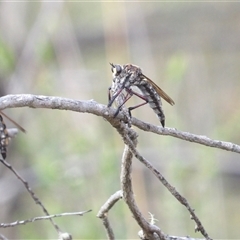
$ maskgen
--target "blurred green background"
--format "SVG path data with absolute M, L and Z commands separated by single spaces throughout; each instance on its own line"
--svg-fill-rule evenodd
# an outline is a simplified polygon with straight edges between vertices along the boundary
M 167 126 L 217 139 L 240 144 L 240 5 L 236 3 L 206 3 L 110 2 L 25 2 L 18 3 L 0 2 L 0 95 L 26 93 L 59 96 L 83 100 L 93 99 L 107 105 L 107 90 L 111 83 L 111 74 L 109 62 L 124 64 L 132 63 L 141 67 L 144 73 L 161 87 L 177 104 L 173 107 L 163 101 Z M 63 230 L 71 233 L 75 239 L 106 239 L 105 231 L 100 220 L 95 215 L 108 197 L 120 188 L 119 178 L 122 151 L 124 146 L 118 134 L 106 121 L 93 115 L 54 110 L 20 108 L 3 111 L 17 121 L 27 130 L 27 134 L 20 133 L 9 146 L 8 160 L 29 183 L 51 214 L 92 209 L 92 212 L 82 217 L 64 217 L 55 220 Z M 198 215 L 210 236 L 216 239 L 240 238 L 240 157 L 236 154 L 191 143 L 169 137 L 159 136 L 137 130 L 139 137 L 139 151 L 158 168 L 171 183 L 185 196 Z M 150 172 L 136 160 L 133 166 L 133 181 L 136 200 L 145 217 L 149 218 L 148 212 L 153 213 L 163 231 L 170 235 L 201 237 L 199 233 L 194 233 L 194 224 L 190 219 L 189 214 L 161 185 Z M 33 201 L 24 188 L 8 169 L 0 165 L 0 222 L 11 222 L 43 215 L 42 211 Z M 109 215 L 117 239 L 135 239 L 139 229 L 122 200 L 115 205 Z M 8 239 L 50 239 L 57 238 L 56 232 L 47 220 L 22 226 L 0 230 Z M 148 122 L 160 125 L 157 118 L 148 105 L 133 111 L 133 116 Z M 140 100 L 134 98 L 129 101 L 128 106 L 135 104 Z M 13 126 L 6 120 L 8 127 Z

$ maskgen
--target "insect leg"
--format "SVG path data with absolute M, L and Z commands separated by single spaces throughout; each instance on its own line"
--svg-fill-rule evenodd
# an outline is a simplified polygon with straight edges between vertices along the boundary
M 127 96 L 126 94 L 124 101 L 120 104 L 122 105 L 118 106 L 117 110 L 114 115 L 114 118 L 117 116 L 122 108 L 122 107 L 132 96 L 133 95 L 129 92 L 127 92 Z
M 149 102 L 147 98 L 146 100 L 146 97 L 136 92 L 131 89 L 126 89 L 126 90 L 131 96 L 134 95 L 135 95 L 145 101 L 145 102 L 142 103 L 132 107 L 129 107 L 128 110 L 130 117 L 132 117 L 131 112 L 133 110 L 148 103 Z
M 109 103 L 111 99 L 111 89 L 113 88 L 109 87 L 108 90 L 108 99 Z
M 121 88 L 113 95 L 111 99 L 110 98 L 107 106 L 108 107 L 110 107 L 121 92 L 123 91 L 124 87 Z M 109 92 L 111 90 L 110 88 Z M 110 96 L 110 93 L 109 94 Z

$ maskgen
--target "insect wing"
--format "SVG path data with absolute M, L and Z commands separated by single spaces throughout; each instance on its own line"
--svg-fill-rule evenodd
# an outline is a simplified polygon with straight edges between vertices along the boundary
M 149 78 L 142 74 L 142 75 L 146 80 L 147 81 L 151 84 L 159 95 L 166 101 L 171 105 L 174 105 L 175 103 L 166 93 L 151 80 Z
M 24 132 L 25 134 L 26 130 L 13 120 L 1 111 L 0 112 L 1 116 L 2 115 L 10 121 L 19 129 L 23 132 Z

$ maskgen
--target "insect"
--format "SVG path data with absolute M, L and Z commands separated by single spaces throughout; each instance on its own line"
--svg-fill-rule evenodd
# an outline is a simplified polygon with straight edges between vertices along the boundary
M 7 154 L 7 148 L 9 141 L 8 130 L 7 132 L 6 126 L 1 115 L 0 116 L 0 151 L 3 158 L 5 159 Z
M 138 66 L 130 64 L 122 65 L 110 63 L 113 76 L 113 80 L 112 85 L 109 89 L 108 98 L 109 98 L 108 107 L 110 107 L 116 99 L 118 108 L 114 116 L 115 118 L 121 110 L 125 103 L 134 95 L 135 95 L 144 100 L 144 102 L 135 106 L 128 108 L 129 114 L 131 117 L 131 110 L 135 109 L 148 103 L 158 117 L 163 127 L 165 126 L 165 116 L 162 108 L 161 97 L 165 100 L 170 104 L 173 105 L 175 104 L 173 100 L 159 87 L 151 80 L 143 74 L 141 69 Z M 136 92 L 131 88 L 135 86 L 140 90 L 142 94 Z M 123 89 L 127 93 L 125 94 L 123 93 Z
M 23 128 L 13 120 L 10 118 L 5 114 L 1 111 L 0 112 L 0 152 L 3 158 L 5 159 L 7 155 L 7 147 L 9 143 L 9 141 L 11 137 L 11 135 L 6 127 L 6 126 L 3 119 L 2 115 L 10 121 L 20 129 L 21 131 L 26 132 L 24 128 Z

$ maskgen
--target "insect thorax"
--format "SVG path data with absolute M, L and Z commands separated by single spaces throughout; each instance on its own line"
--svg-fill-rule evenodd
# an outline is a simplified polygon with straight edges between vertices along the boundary
M 122 69 L 121 73 L 117 75 L 115 74 L 113 74 L 113 85 L 117 85 L 116 89 L 117 88 L 126 87 L 126 88 L 130 88 L 130 87 L 135 85 L 136 87 L 139 83 L 140 85 L 142 72 L 140 68 L 134 65 L 130 64 L 127 64 L 122 66 L 121 65 Z

